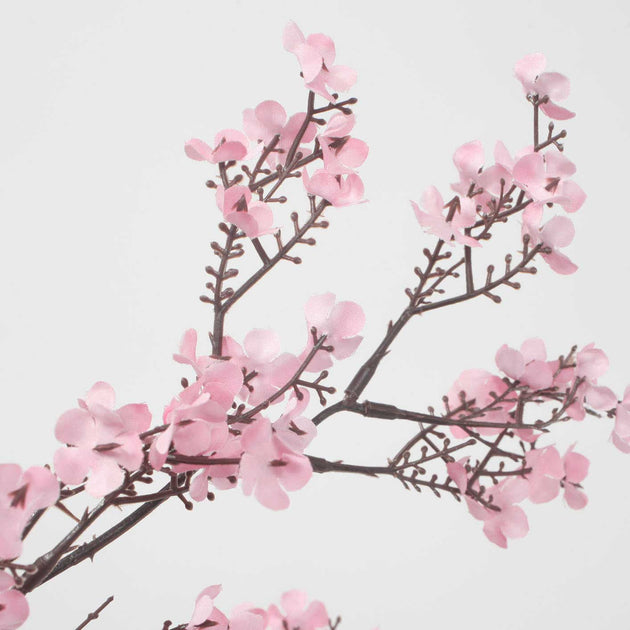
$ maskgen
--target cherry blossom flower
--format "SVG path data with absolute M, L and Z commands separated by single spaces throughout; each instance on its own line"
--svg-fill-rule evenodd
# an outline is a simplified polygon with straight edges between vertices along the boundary
M 488 539 L 502 548 L 507 548 L 507 539 L 524 537 L 529 530 L 529 526 L 526 514 L 519 506 L 515 505 L 527 497 L 529 487 L 527 481 L 521 478 L 505 478 L 499 483 L 488 489 L 483 496 L 487 498 L 492 497 L 492 505 L 497 506 L 499 510 L 490 509 L 469 497 L 465 497 L 470 512 L 473 517 L 484 522 L 483 530 Z
M 330 87 L 333 90 L 343 92 L 351 88 L 356 81 L 356 72 L 348 67 L 334 64 L 336 54 L 334 42 L 328 36 L 321 34 L 311 34 L 306 39 L 295 23 L 289 22 L 283 31 L 283 43 L 286 50 L 295 54 L 298 60 L 306 87 L 329 101 L 335 100 L 326 88 Z
M 283 106 L 276 101 L 271 100 L 267 100 L 258 104 L 255 109 L 248 108 L 243 111 L 243 127 L 246 134 L 251 140 L 262 142 L 266 145 L 270 143 L 274 136 L 281 135 L 287 118 L 286 112 Z
M 199 455 L 222 447 L 228 438 L 227 413 L 243 384 L 243 375 L 239 367 L 231 362 L 207 357 L 198 357 L 196 347 L 197 333 L 191 329 L 184 334 L 179 353 L 174 355 L 174 359 L 179 362 L 192 365 L 197 375 L 197 381 L 182 390 L 165 408 L 162 421 L 168 425 L 166 429 L 152 438 L 149 454 L 149 462 L 154 469 L 159 470 L 164 464 L 172 444 L 183 455 Z
M 543 503 L 553 500 L 559 493 L 561 486 L 564 487 L 564 499 L 572 509 L 581 509 L 586 506 L 588 500 L 583 491 L 577 487 L 587 476 L 589 465 L 588 459 L 584 456 L 573 451 L 572 445 L 562 458 L 554 446 L 549 446 L 542 449 L 533 449 L 526 454 L 526 465 L 532 469 L 527 475 L 529 486 L 528 499 L 534 503 Z
M 184 147 L 186 155 L 191 159 L 198 161 L 205 161 L 215 164 L 232 160 L 239 160 L 245 157 L 248 152 L 249 143 L 247 137 L 240 131 L 232 129 L 228 129 L 220 131 L 216 134 L 213 148 L 200 139 L 194 138 L 186 142 Z
M 546 360 L 546 351 L 544 342 L 538 338 L 532 338 L 523 342 L 520 351 L 514 349 L 504 344 L 497 352 L 495 359 L 497 367 L 507 376 L 523 383 L 536 390 L 550 388 L 553 384 L 554 371 L 551 366 Z
M 256 405 L 268 399 L 290 380 L 299 368 L 300 360 L 295 356 L 289 353 L 281 353 L 281 345 L 279 336 L 273 330 L 254 329 L 245 336 L 243 349 L 232 337 L 225 337 L 223 343 L 223 353 L 230 358 L 230 362 L 237 366 L 248 374 L 252 372 L 257 374 L 241 388 L 240 397 L 251 404 Z M 285 396 L 280 396 L 271 403 L 280 403 Z
M 273 225 L 273 214 L 271 208 L 264 202 L 252 199 L 252 194 L 247 186 L 232 186 L 226 189 L 221 185 L 217 186 L 216 199 L 218 207 L 223 213 L 225 220 L 239 227 L 248 237 L 253 238 L 276 231 Z
M 286 112 L 280 103 L 270 100 L 261 102 L 255 109 L 246 109 L 243 113 L 243 124 L 245 132 L 251 140 L 268 145 L 275 136 L 279 134 L 279 140 L 275 146 L 275 150 L 267 156 L 267 163 L 273 167 L 277 165 L 290 148 L 303 124 L 306 114 L 302 113 L 294 114 L 288 121 Z M 302 143 L 309 143 L 315 138 L 317 131 L 317 125 L 310 121 L 302 137 Z
M 190 495 L 192 499 L 199 502 L 207 499 L 209 488 L 209 482 L 211 481 L 214 487 L 221 490 L 236 488 L 239 466 L 238 462 L 237 464 L 220 464 L 212 465 L 201 468 L 193 478 L 190 484 Z M 241 442 L 240 437 L 231 435 L 227 442 L 217 450 L 209 455 L 210 459 L 240 459 L 243 449 Z M 188 467 L 178 465 L 177 469 L 182 471 L 187 469 L 195 470 L 199 467 L 196 465 L 192 465 Z
M 468 472 L 466 469 L 466 464 L 470 458 L 465 457 L 460 460 L 446 463 L 447 473 L 460 491 L 463 497 L 466 493 L 468 484 Z
M 474 419 L 503 424 L 513 421 L 507 412 L 515 406 L 514 396 L 509 397 L 495 404 L 495 399 L 505 393 L 507 386 L 501 378 L 484 370 L 472 369 L 463 372 L 454 383 L 447 395 L 449 409 L 453 412 L 462 406 L 461 392 L 464 392 L 466 402 L 472 402 L 472 408 L 469 404 L 463 409 L 452 416 L 457 419 L 469 417 L 471 411 L 492 407 L 492 410 L 485 410 L 482 416 L 475 415 Z M 476 431 L 483 435 L 494 435 L 501 431 L 501 428 L 483 427 L 475 427 Z M 451 426 L 451 432 L 455 438 L 467 438 L 468 434 L 461 427 Z
M 23 624 L 28 617 L 29 613 L 29 606 L 25 596 L 20 592 L 14 589 L 15 583 L 13 577 L 4 571 L 0 571 L 0 630 L 15 630 Z
M 276 605 L 271 605 L 268 610 L 268 630 L 276 630 L 296 629 L 303 630 L 315 630 L 329 627 L 329 617 L 324 604 L 318 601 L 309 602 L 306 593 L 298 590 L 293 590 L 282 594 L 281 603 L 285 612 L 284 615 Z
M 568 97 L 570 89 L 570 83 L 568 78 L 560 73 L 544 71 L 547 63 L 544 55 L 540 53 L 534 53 L 524 57 L 517 62 L 514 69 L 516 76 L 521 83 L 526 94 L 531 95 L 537 94 L 541 99 L 548 98 L 541 104 L 540 109 L 550 118 L 557 120 L 571 119 L 576 114 L 558 105 L 553 101 L 562 100 Z
M 529 195 L 535 202 L 544 203 L 556 203 L 560 205 L 568 212 L 576 212 L 585 201 L 586 196 L 580 187 L 568 178 L 576 172 L 576 166 L 557 149 L 549 149 L 543 153 L 532 151 L 521 156 L 515 163 L 512 171 L 515 183 Z
M 212 361 L 209 356 L 197 356 L 197 332 L 193 329 L 188 329 L 184 334 L 180 343 L 179 353 L 173 354 L 173 359 L 178 363 L 191 365 L 195 371 L 197 376 L 201 376 L 205 370 L 209 367 Z
M 248 496 L 253 493 L 257 500 L 264 506 L 274 510 L 286 509 L 290 502 L 286 492 L 301 489 L 312 477 L 312 467 L 308 458 L 303 455 L 292 451 L 276 437 L 269 421 L 264 418 L 258 418 L 242 432 L 242 442 L 244 453 L 241 459 L 239 475 L 242 480 L 243 493 Z
M 315 437 L 317 433 L 317 427 L 309 417 L 301 415 L 308 405 L 309 399 L 308 390 L 301 390 L 301 399 L 293 393 L 289 399 L 286 409 L 279 419 L 273 423 L 273 428 L 276 436 L 289 448 L 294 452 L 301 453 Z
M 32 467 L 23 472 L 20 466 L 16 464 L 0 464 L 0 559 L 15 559 L 22 553 L 22 545 L 21 534 L 29 519 L 37 510 L 46 508 L 56 503 L 59 497 L 59 482 L 49 469 L 42 467 Z
M 510 170 L 498 162 L 484 170 L 484 163 L 485 159 L 483 147 L 480 141 L 473 141 L 463 145 L 456 150 L 453 156 L 453 161 L 460 176 L 460 181 L 450 185 L 453 190 L 463 196 L 468 196 L 471 186 L 474 185 L 476 204 L 485 207 L 491 199 L 499 197 L 503 193 L 507 192 L 511 186 L 512 178 Z M 479 194 L 478 189 L 483 189 L 484 193 Z
M 623 399 L 616 407 L 615 420 L 614 428 L 611 437 L 614 445 L 620 450 L 625 453 L 630 453 L 630 386 L 625 389 Z
M 351 356 L 356 350 L 363 338 L 358 333 L 362 330 L 365 323 L 365 316 L 361 307 L 356 303 L 348 301 L 335 302 L 335 296 L 332 292 L 313 296 L 306 303 L 305 310 L 308 332 L 308 338 L 307 347 L 302 356 L 304 357 L 313 346 L 311 328 L 315 326 L 318 335 L 327 335 L 324 345 L 333 347 L 332 352 L 318 351 L 307 367 L 307 371 L 319 371 L 331 367 L 333 363 L 330 355 L 339 360 Z
M 361 178 L 355 173 L 351 173 L 345 176 L 338 174 L 332 174 L 323 169 L 318 170 L 310 177 L 305 167 L 302 177 L 305 189 L 309 194 L 321 197 L 330 203 L 333 207 L 339 207 L 356 204 L 363 202 L 364 188 Z
M 342 174 L 353 173 L 355 169 L 362 165 L 367 157 L 369 149 L 366 143 L 349 135 L 355 123 L 354 115 L 340 113 L 331 117 L 326 127 L 319 138 L 324 164 L 324 171 L 333 174 Z
M 421 200 L 421 205 L 426 211 L 422 210 L 420 206 L 413 201 L 411 202 L 416 218 L 425 231 L 438 237 L 448 244 L 453 246 L 453 241 L 473 247 L 480 247 L 479 241 L 470 236 L 463 234 L 462 230 L 475 224 L 477 219 L 476 210 L 476 202 L 472 199 L 466 197 L 459 199 L 457 207 L 451 219 L 447 220 L 449 211 L 445 207 L 443 199 L 437 188 L 431 186 L 424 191 Z
M 267 612 L 262 609 L 253 607 L 247 604 L 242 604 L 235 608 L 230 616 L 229 626 L 229 630 L 265 630 L 267 627 Z
M 576 392 L 576 400 L 567 410 L 567 414 L 575 420 L 583 420 L 586 412 L 584 402 L 597 410 L 608 410 L 617 406 L 617 399 L 615 394 L 610 388 L 596 384 L 598 380 L 608 369 L 609 365 L 608 358 L 602 350 L 597 348 L 591 343 L 577 353 L 574 376 L 583 380 Z
M 186 630 L 194 630 L 211 627 L 215 630 L 227 630 L 229 623 L 227 617 L 219 610 L 214 605 L 214 600 L 219 594 L 221 590 L 221 585 L 214 585 L 206 588 L 199 594 L 196 600 L 192 617 L 188 625 L 186 626 Z
M 86 491 L 96 497 L 103 497 L 120 485 L 124 478 L 123 468 L 129 471 L 137 470 L 143 461 L 142 443 L 138 434 L 150 428 L 151 414 L 146 404 L 128 404 L 114 411 L 115 394 L 112 386 L 103 382 L 97 382 L 87 393 L 85 400 L 79 399 L 79 408 L 67 411 L 58 419 L 55 430 L 55 437 L 67 446 L 56 451 L 54 458 L 55 469 L 59 478 L 66 484 L 80 484 L 87 475 Z
M 215 450 L 224 445 L 228 438 L 229 433 L 226 418 L 226 409 L 222 401 L 213 398 L 211 392 L 204 388 L 204 381 L 198 381 L 180 392 L 178 396 L 172 399 L 165 409 L 163 416 L 164 424 L 172 425 L 169 431 L 157 436 L 152 444 L 152 452 L 150 458 L 150 462 L 155 469 L 161 467 L 167 455 L 171 440 L 177 452 L 187 456 L 199 455 L 210 450 Z
M 529 235 L 531 245 L 542 244 L 552 251 L 541 254 L 543 258 L 556 273 L 566 275 L 574 273 L 578 267 L 565 255 L 558 250 L 567 246 L 572 242 L 575 232 L 573 224 L 566 216 L 555 216 L 540 228 L 543 208 L 541 204 L 534 204 L 527 207 L 523 214 L 523 233 Z

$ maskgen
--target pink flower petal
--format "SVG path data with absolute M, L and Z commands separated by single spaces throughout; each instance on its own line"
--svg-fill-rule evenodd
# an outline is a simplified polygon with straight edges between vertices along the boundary
M 568 506 L 573 509 L 582 509 L 588 504 L 588 498 L 585 493 L 568 482 L 565 486 L 564 498 Z
M 57 450 L 54 455 L 53 460 L 55 471 L 60 480 L 69 485 L 77 485 L 83 482 L 88 473 L 92 459 L 91 452 L 87 449 L 71 447 L 64 447 Z
M 330 313 L 328 324 L 330 330 L 335 336 L 344 338 L 356 335 L 362 330 L 365 324 L 365 315 L 362 308 L 356 303 L 349 301 L 341 301 L 336 304 Z
M 525 363 L 521 353 L 505 345 L 504 345 L 496 352 L 495 361 L 498 368 L 511 378 L 518 380 L 523 373 L 525 367 Z
M 321 328 L 324 326 L 335 303 L 335 295 L 329 292 L 324 294 L 312 296 L 306 303 L 305 308 L 306 318 L 310 326 Z
M 516 76 L 523 85 L 526 92 L 529 92 L 533 86 L 534 82 L 539 75 L 543 73 L 546 66 L 546 58 L 541 52 L 527 55 L 521 59 L 515 64 L 514 71 Z
M 108 494 L 120 486 L 124 480 L 124 475 L 123 471 L 114 460 L 107 457 L 94 457 L 86 486 L 86 491 L 93 496 L 99 498 Z
M 185 153 L 189 158 L 198 161 L 207 161 L 211 162 L 213 157 L 212 149 L 208 144 L 201 140 L 196 138 L 193 138 L 186 142 L 184 147 Z
M 272 330 L 254 329 L 247 334 L 244 341 L 244 348 L 247 353 L 254 361 L 262 363 L 269 363 L 280 353 L 281 347 L 279 336 Z
M 290 21 L 285 27 L 283 33 L 283 45 L 285 49 L 290 52 L 293 52 L 297 46 L 306 42 L 302 32 L 294 22 Z

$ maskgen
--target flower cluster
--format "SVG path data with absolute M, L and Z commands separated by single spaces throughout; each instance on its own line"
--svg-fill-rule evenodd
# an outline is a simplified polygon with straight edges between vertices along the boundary
M 510 214 L 522 209 L 522 233 L 528 236 L 531 245 L 541 245 L 544 259 L 555 272 L 562 274 L 572 274 L 577 268 L 560 250 L 572 242 L 574 235 L 573 223 L 565 216 L 555 216 L 544 222 L 544 207 L 561 206 L 568 214 L 577 211 L 584 203 L 586 196 L 580 187 L 570 178 L 576 171 L 575 165 L 562 153 L 563 146 L 558 142 L 566 133 L 553 134 L 553 123 L 550 123 L 548 140 L 524 148 L 513 157 L 502 142 L 497 142 L 494 151 L 494 162 L 487 166 L 483 147 L 480 141 L 467 142 L 455 151 L 453 159 L 460 180 L 451 186 L 458 195 L 447 204 L 435 187 L 426 188 L 419 205 L 412 201 L 413 210 L 420 225 L 427 231 L 451 245 L 458 243 L 472 247 L 479 246 L 488 218 L 496 218 L 503 212 Z M 515 72 L 534 107 L 552 118 L 560 120 L 572 117 L 572 113 L 554 104 L 550 99 L 561 99 L 569 95 L 569 80 L 561 74 L 543 72 L 546 62 L 543 55 L 530 55 L 517 62 Z M 472 233 L 473 228 L 478 230 L 478 234 Z
M 356 73 L 346 66 L 334 65 L 335 49 L 333 41 L 324 34 L 313 34 L 306 37 L 293 22 L 284 29 L 284 47 L 296 55 L 309 95 L 308 112 L 297 112 L 289 117 L 284 107 L 277 101 L 267 100 L 243 111 L 243 131 L 228 128 L 217 133 L 212 146 L 197 137 L 185 143 L 185 153 L 191 159 L 219 165 L 223 184 L 217 186 L 216 202 L 225 220 L 240 229 L 247 237 L 254 238 L 278 232 L 277 222 L 270 204 L 285 199 L 263 194 L 255 181 L 255 175 L 272 173 L 263 164 L 277 171 L 280 183 L 287 178 L 301 176 L 306 191 L 310 196 L 319 197 L 332 206 L 352 205 L 363 200 L 364 187 L 356 169 L 362 165 L 368 154 L 367 144 L 351 135 L 356 118 L 347 105 L 355 103 L 357 99 L 349 99 L 343 104 L 336 104 L 338 95 L 329 93 L 328 88 L 343 92 L 351 88 L 356 80 Z M 227 169 L 247 159 L 258 160 L 254 169 L 242 163 L 240 168 L 251 178 L 248 185 L 237 184 L 242 175 L 228 182 Z M 330 105 L 315 110 L 314 95 L 324 98 Z M 306 165 L 319 160 L 323 165 L 309 175 Z M 328 120 L 320 116 L 329 111 L 333 113 Z M 254 199 L 251 193 L 260 193 L 260 198 Z
M 232 612 L 229 618 L 214 605 L 214 601 L 221 591 L 221 586 L 215 585 L 206 588 L 198 596 L 195 603 L 193 615 L 185 630 L 192 630 L 211 627 L 218 630 L 274 630 L 298 629 L 303 630 L 317 630 L 331 627 L 329 623 L 329 617 L 324 604 L 318 601 L 309 601 L 305 592 L 295 590 L 284 593 L 281 598 L 281 608 L 274 604 L 265 609 L 246 604 L 239 605 Z
M 548 360 L 545 346 L 541 339 L 527 339 L 518 350 L 503 344 L 496 354 L 496 365 L 505 376 L 501 377 L 483 370 L 469 370 L 461 374 L 445 399 L 449 417 L 460 419 L 462 424 L 450 428 L 454 438 L 461 439 L 472 436 L 498 436 L 494 446 L 503 440 L 500 451 L 490 451 L 483 465 L 467 457 L 446 464 L 448 475 L 465 498 L 471 514 L 484 522 L 484 532 L 491 541 L 503 547 L 507 546 L 507 539 L 523 537 L 529 529 L 526 514 L 518 504 L 527 498 L 533 503 L 548 502 L 557 497 L 562 489 L 568 507 L 579 510 L 587 505 L 587 498 L 580 485 L 588 473 L 589 459 L 574 451 L 574 444 L 561 457 L 555 445 L 537 446 L 547 426 L 541 422 L 519 428 L 525 421 L 524 409 L 527 404 L 540 406 L 546 402 L 561 403 L 561 408 L 553 411 L 550 422 L 582 419 L 588 413 L 617 411 L 612 437 L 613 443 L 622 451 L 627 452 L 627 397 L 618 405 L 613 391 L 597 382 L 607 369 L 608 361 L 603 351 L 590 344 L 578 351 L 573 349 L 570 357 Z M 520 463 L 520 467 L 509 471 L 502 461 L 499 469 L 489 473 L 485 467 L 492 457 Z M 523 454 L 511 451 L 504 441 L 512 435 L 529 447 Z M 484 488 L 480 480 L 485 474 L 494 479 L 493 485 Z M 483 420 L 483 426 L 475 426 L 479 420 Z
M 444 413 L 421 413 L 359 398 L 400 330 L 414 315 L 482 295 L 501 301 L 492 291 L 503 285 L 518 289 L 514 274 L 535 272 L 529 264 L 538 253 L 558 274 L 572 273 L 577 267 L 560 251 L 573 241 L 574 226 L 565 215 L 545 216 L 554 207 L 572 214 L 583 205 L 586 196 L 572 178 L 576 166 L 564 156 L 559 134 L 549 122 L 547 139 L 539 140 L 539 112 L 559 121 L 574 115 L 556 103 L 569 95 L 568 78 L 545 70 L 546 59 L 539 54 L 525 56 L 514 68 L 534 112 L 534 143 L 512 156 L 501 141 L 494 146 L 494 161 L 488 164 L 480 141 L 467 142 L 452 157 L 460 179 L 451 185 L 456 196 L 447 202 L 433 185 L 423 192 L 420 204 L 410 202 L 420 226 L 439 239 L 433 251 L 425 248 L 426 268 L 415 267 L 418 288 L 406 290 L 409 303 L 371 356 L 357 371 L 341 400 L 315 415 L 309 407 L 315 396 L 324 407 L 336 389 L 323 383 L 335 361 L 349 358 L 361 343 L 365 317 L 361 306 L 328 293 L 313 296 L 306 304 L 306 342 L 297 353 L 284 352 L 274 330 L 254 328 L 240 341 L 224 333 L 225 316 L 234 303 L 280 261 L 302 262 L 288 252 L 297 244 L 315 245 L 307 230 L 329 226 L 321 217 L 327 206 L 345 206 L 363 201 L 364 184 L 356 171 L 369 155 L 366 143 L 351 135 L 354 129 L 353 97 L 341 102 L 338 95 L 356 83 L 354 70 L 335 64 L 335 43 L 322 33 L 305 36 L 293 22 L 284 29 L 284 47 L 297 57 L 308 94 L 307 110 L 289 115 L 280 103 L 269 99 L 243 112 L 243 129 L 222 129 L 211 144 L 193 137 L 184 146 L 188 158 L 217 166 L 220 183 L 208 180 L 225 223 L 218 224 L 226 236 L 225 245 L 210 245 L 221 263 L 205 270 L 212 278 L 201 301 L 214 305 L 211 354 L 198 350 L 197 331 L 186 330 L 173 360 L 193 371 L 163 410 L 162 422 L 154 427 L 148 405 L 137 403 L 116 407 L 114 389 L 100 381 L 56 422 L 55 435 L 62 445 L 54 455 L 54 468 L 0 464 L 0 630 L 16 630 L 29 615 L 25 596 L 73 554 L 70 565 L 90 556 L 76 541 L 108 507 L 134 503 L 156 505 L 175 495 L 188 507 L 214 497 L 214 491 L 240 487 L 266 507 L 277 511 L 289 507 L 289 493 L 303 488 L 317 472 L 348 472 L 397 478 L 405 487 L 448 494 L 465 503 L 490 541 L 502 547 L 530 530 L 522 502 L 546 503 L 562 495 L 570 509 L 584 509 L 588 500 L 582 486 L 590 461 L 571 446 L 561 455 L 556 444 L 543 444 L 552 424 L 583 420 L 587 414 L 615 420 L 610 439 L 619 450 L 630 453 L 630 386 L 621 400 L 599 381 L 609 367 L 605 353 L 591 344 L 550 361 L 542 339 L 528 339 L 517 349 L 503 344 L 494 357 L 499 374 L 477 368 L 462 372 L 444 398 Z M 420 430 L 383 466 L 350 464 L 305 454 L 323 420 L 337 412 L 358 413 L 366 417 L 415 421 Z M 296 590 L 283 594 L 280 607 L 238 606 L 229 617 L 213 604 L 222 587 L 206 587 L 197 598 L 191 620 L 176 629 L 257 630 L 335 630 L 323 604 Z M 522 260 L 515 268 L 508 253 L 505 274 L 493 282 L 494 264 L 487 267 L 486 284 L 480 287 L 473 273 L 472 250 L 491 237 L 490 228 L 519 213 L 522 221 Z M 29 565 L 17 564 L 26 535 L 51 505 L 72 517 L 74 529 L 55 548 Z M 292 212 L 293 235 L 285 242 L 274 205 L 288 200 L 277 192 L 286 180 L 301 178 L 310 210 L 305 222 Z M 242 271 L 230 265 L 243 254 L 247 237 L 261 261 L 252 275 L 236 289 L 225 285 Z M 82 492 L 101 499 L 97 507 L 76 518 L 64 501 Z M 465 268 L 465 292 L 440 300 L 443 280 L 459 278 Z M 169 480 L 159 492 L 138 493 L 139 484 L 149 484 L 160 472 Z M 270 256 L 259 237 L 274 235 L 278 252 Z M 462 245 L 461 258 L 447 269 L 440 266 Z M 133 513 L 115 526 L 125 528 L 133 519 Z M 113 528 L 93 541 L 111 540 Z M 319 161 L 319 167 L 310 175 L 306 167 Z M 325 104 L 315 108 L 315 95 L 325 99 Z

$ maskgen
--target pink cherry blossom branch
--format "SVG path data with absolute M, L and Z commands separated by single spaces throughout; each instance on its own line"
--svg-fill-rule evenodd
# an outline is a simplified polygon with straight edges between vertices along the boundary
M 132 475 L 117 489 L 101 500 L 97 506 L 90 511 L 86 511 L 79 521 L 59 543 L 32 563 L 35 571 L 27 576 L 19 590 L 25 594 L 31 591 L 44 581 L 75 542 L 107 509 L 113 505 L 117 497 L 128 489 L 136 479 L 143 475 L 145 471 L 141 470 Z

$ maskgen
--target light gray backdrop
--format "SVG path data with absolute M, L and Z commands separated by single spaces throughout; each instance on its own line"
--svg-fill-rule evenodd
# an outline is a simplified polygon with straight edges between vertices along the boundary
M 218 129 L 240 125 L 242 110 L 272 97 L 294 112 L 306 102 L 294 57 L 281 48 L 284 23 L 293 18 L 305 32 L 324 32 L 336 39 L 339 61 L 359 70 L 356 134 L 368 142 L 372 152 L 362 171 L 369 204 L 329 211 L 332 226 L 315 249 L 302 252 L 302 268 L 286 265 L 235 308 L 227 329 L 239 339 L 252 327 L 275 327 L 288 350 L 300 351 L 305 337 L 302 305 L 311 294 L 329 290 L 362 304 L 367 313 L 366 340 L 354 359 L 339 365 L 329 380 L 341 388 L 381 337 L 387 320 L 400 312 L 422 247 L 429 243 L 413 217 L 408 201 L 432 183 L 448 194 L 448 183 L 457 179 L 450 157 L 459 144 L 479 137 L 489 148 L 500 138 L 514 151 L 531 142 L 530 110 L 512 73 L 513 63 L 527 52 L 545 51 L 551 69 L 566 73 L 572 81 L 567 155 L 579 166 L 576 178 L 590 197 L 575 219 L 577 237 L 568 251 L 581 268 L 573 277 L 560 277 L 543 268 L 517 292 L 502 291 L 503 305 L 480 301 L 429 315 L 409 325 L 366 394 L 371 398 L 418 408 L 437 403 L 463 368 L 492 368 L 495 350 L 505 341 L 515 346 L 528 336 L 542 335 L 554 355 L 593 340 L 607 351 L 613 368 L 605 382 L 620 393 L 630 380 L 630 344 L 627 337 L 629 88 L 630 12 L 626 2 L 368 2 L 145 1 L 4 3 L 0 23 L 0 209 L 2 460 L 30 465 L 52 461 L 55 419 L 97 380 L 112 382 L 121 402 L 147 401 L 158 418 L 184 372 L 169 359 L 186 327 L 208 330 L 209 309 L 198 301 L 219 213 L 203 184 L 209 171 L 184 157 L 183 142 L 193 135 L 211 139 Z M 289 588 L 300 587 L 344 617 L 343 629 L 459 628 L 511 630 L 568 627 L 578 630 L 625 627 L 630 608 L 627 589 L 630 460 L 609 444 L 610 422 L 592 420 L 559 433 L 562 447 L 576 441 L 593 463 L 586 487 L 591 502 L 583 512 L 575 513 L 561 503 L 527 507 L 532 533 L 505 552 L 489 543 L 464 507 L 449 500 L 407 493 L 395 481 L 325 475 L 293 496 L 291 510 L 273 514 L 236 490 L 188 513 L 175 501 L 107 550 L 32 594 L 29 628 L 72 628 L 110 593 L 117 599 L 93 628 L 158 629 L 165 618 L 188 619 L 195 596 L 206 585 L 223 582 L 222 609 L 246 600 L 265 606 Z M 310 452 L 357 462 L 382 463 L 413 428 L 338 416 L 324 425 Z M 71 524 L 63 515 L 53 515 L 33 538 L 33 555 Z M 498 258 L 515 247 L 506 240 L 495 245 Z

